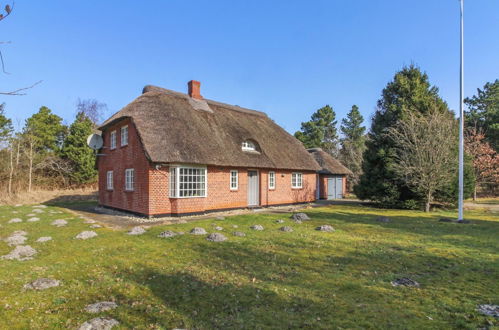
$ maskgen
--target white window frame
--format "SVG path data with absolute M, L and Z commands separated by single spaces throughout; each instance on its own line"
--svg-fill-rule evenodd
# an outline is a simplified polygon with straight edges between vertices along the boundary
M 231 170 L 230 173 L 230 190 L 238 190 L 238 170 Z
M 204 166 L 175 165 L 174 165 L 170 166 L 170 178 L 169 176 L 170 185 L 169 194 L 170 198 L 204 198 L 208 196 L 208 181 L 207 168 Z M 186 171 L 186 170 L 201 171 L 203 179 L 198 182 L 181 182 L 181 172 Z M 190 195 L 189 192 L 190 190 L 194 191 L 198 190 L 203 191 L 204 187 L 204 194 L 196 195 Z M 183 176 L 199 177 L 200 175 L 196 173 L 187 174 L 187 176 L 184 172 Z M 200 184 L 200 189 L 192 188 L 188 188 L 193 186 Z M 187 185 L 189 187 L 185 189 L 181 188 L 181 184 Z
M 298 189 L 303 188 L 303 176 L 301 172 L 293 172 L 291 176 L 291 185 L 293 189 Z
M 128 125 L 126 125 L 121 127 L 121 132 L 120 145 L 123 146 L 127 146 L 128 144 Z
M 110 149 L 112 150 L 116 149 L 116 130 L 112 130 L 114 131 L 111 131 L 110 136 Z
M 114 178 L 113 171 L 107 171 L 106 176 L 106 189 L 109 190 L 114 190 L 114 181 L 113 183 Z
M 242 150 L 245 151 L 256 151 L 256 146 L 255 142 L 248 140 L 246 140 L 242 142 Z
M 274 171 L 270 171 L 268 177 L 268 186 L 269 190 L 274 190 L 276 186 L 276 173 Z
M 135 179 L 135 173 L 133 168 L 131 169 L 125 169 L 125 191 L 134 191 Z

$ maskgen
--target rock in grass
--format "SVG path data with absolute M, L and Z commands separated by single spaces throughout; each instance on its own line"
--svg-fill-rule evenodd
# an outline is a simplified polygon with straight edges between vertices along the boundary
M 18 231 L 14 231 L 12 235 L 12 236 L 17 235 L 22 236 L 26 236 L 28 233 L 26 231 L 20 230 L 16 230 Z
M 232 235 L 240 237 L 244 237 L 247 235 L 243 232 L 237 231 L 232 233 L 234 234 Z
M 24 289 L 39 290 L 44 290 L 49 288 L 56 287 L 60 285 L 60 281 L 52 279 L 46 278 L 41 278 L 29 283 L 24 285 Z
M 251 229 L 259 231 L 263 231 L 264 229 L 265 228 L 261 225 L 254 225 L 250 227 Z
M 278 229 L 281 231 L 286 232 L 293 232 L 293 229 L 289 226 L 284 226 Z
M 168 230 L 163 232 L 158 235 L 159 238 L 169 238 L 179 235 L 178 233 L 171 231 Z
M 36 205 L 32 207 L 35 209 L 38 208 L 47 208 L 47 206 L 45 205 Z
M 396 287 L 399 286 L 415 287 L 419 287 L 420 285 L 418 282 L 409 278 L 404 277 L 402 278 L 398 278 L 393 281 L 391 281 L 392 286 Z
M 85 307 L 85 311 L 89 313 L 99 313 L 105 311 L 111 310 L 117 308 L 118 305 L 114 302 L 106 301 L 102 301 L 104 302 L 99 302 L 92 304 L 88 305 Z
M 18 218 L 14 218 L 10 220 L 9 219 L 8 223 L 19 223 L 23 221 L 22 219 Z
M 116 326 L 120 324 L 117 320 L 107 317 L 98 317 L 85 322 L 77 329 L 80 330 L 109 330 Z
M 46 237 L 41 237 L 36 240 L 36 242 L 42 243 L 45 242 L 52 240 L 52 237 L 48 236 Z
M 27 233 L 23 231 L 16 231 L 10 236 L 3 240 L 10 246 L 21 245 L 28 239 L 25 236 Z
M 279 219 L 274 222 L 279 223 L 283 223 L 286 221 L 282 219 Z
M 481 304 L 483 305 L 478 305 L 477 310 L 480 313 L 484 315 L 491 316 L 496 317 L 494 318 L 499 318 L 499 305 Z
M 215 218 L 217 219 L 215 220 L 225 220 L 225 217 L 221 216 L 219 216 Z
M 126 234 L 131 235 L 141 235 L 147 232 L 146 231 L 142 226 L 135 226 Z
M 28 219 L 27 222 L 36 222 L 40 220 L 40 218 L 36 217 L 32 217 Z
M 197 227 L 193 228 L 190 232 L 191 234 L 196 235 L 206 235 L 207 233 L 205 229 L 200 227 Z
M 381 216 L 377 218 L 377 221 L 380 222 L 387 223 L 391 222 L 391 219 L 385 216 Z
M 29 213 L 31 214 L 28 214 L 25 216 L 30 217 L 34 217 L 37 215 L 33 213 Z
M 89 227 L 91 228 L 101 228 L 102 226 L 98 224 L 94 224 Z
M 43 213 L 45 212 L 41 209 L 37 208 L 38 209 L 33 209 L 32 212 L 35 213 Z
M 336 230 L 330 225 L 322 225 L 318 227 L 317 226 L 316 230 L 326 232 L 333 232 Z
M 80 233 L 74 238 L 84 240 L 92 238 L 98 236 L 96 232 L 92 231 L 84 231 Z
M 223 227 L 217 226 L 216 225 L 215 230 L 222 231 L 223 229 Z
M 37 251 L 30 246 L 28 245 L 24 246 L 20 245 L 17 245 L 15 249 L 8 254 L 1 257 L 3 259 L 24 261 L 33 259 L 33 256 L 37 254 Z
M 238 225 L 232 225 L 233 228 L 238 228 Z
M 66 225 L 69 223 L 65 220 L 61 219 L 56 219 L 58 220 L 55 220 L 50 224 L 55 226 L 57 227 L 61 227 Z
M 296 213 L 291 216 L 292 219 L 297 220 L 303 221 L 310 220 L 310 218 L 307 214 L 303 213 Z
M 209 234 L 206 239 L 209 241 L 216 242 L 221 242 L 227 240 L 227 237 L 220 233 L 211 233 L 213 234 Z
M 94 224 L 97 222 L 95 220 L 89 219 L 85 219 L 84 223 L 87 224 Z

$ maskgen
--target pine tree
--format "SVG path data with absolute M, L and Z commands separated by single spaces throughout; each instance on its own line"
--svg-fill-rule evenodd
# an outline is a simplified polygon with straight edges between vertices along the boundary
M 75 120 L 69 128 L 69 133 L 65 138 L 63 147 L 61 153 L 61 157 L 69 161 L 72 166 L 73 170 L 70 175 L 73 183 L 81 184 L 91 182 L 96 179 L 97 172 L 95 168 L 95 155 L 92 149 L 89 148 L 86 143 L 87 138 L 92 132 L 94 123 L 83 112 L 79 112 L 77 115 Z
M 332 107 L 327 105 L 317 110 L 311 117 L 311 121 L 301 123 L 301 130 L 295 133 L 295 137 L 303 143 L 306 148 L 311 148 L 318 147 L 331 154 L 337 157 L 338 149 L 338 135 L 336 125 L 337 124 L 336 115 Z
M 11 135 L 13 131 L 13 128 L 11 119 L 7 118 L 4 113 L 5 109 L 4 111 L 5 104 L 0 104 L 0 148 L 2 143 L 6 141 Z
M 61 149 L 63 140 L 67 130 L 67 127 L 62 124 L 62 118 L 52 113 L 50 109 L 44 106 L 42 106 L 39 111 L 26 120 L 25 126 L 23 132 L 25 135 L 29 135 L 33 138 L 36 147 L 36 151 L 43 154 L 48 153 L 58 153 Z
M 364 120 L 357 106 L 353 105 L 350 111 L 347 115 L 347 118 L 342 119 L 340 129 L 343 135 L 341 142 L 340 159 L 346 167 L 350 169 L 353 173 L 349 181 L 351 185 L 357 184 L 362 171 L 361 164 L 362 166 L 362 155 L 365 149 L 365 132 L 366 128 L 362 125 Z

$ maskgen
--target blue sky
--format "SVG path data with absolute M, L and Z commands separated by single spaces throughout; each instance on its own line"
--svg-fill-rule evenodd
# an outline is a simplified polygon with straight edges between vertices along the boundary
M 45 104 L 68 123 L 73 120 L 77 98 L 94 98 L 108 105 L 108 116 L 139 96 L 144 85 L 153 84 L 185 93 L 189 79 L 200 80 L 202 96 L 211 99 L 263 111 L 292 134 L 318 108 L 326 104 L 333 106 L 339 118 L 343 118 L 353 104 L 357 104 L 367 120 L 371 116 L 382 89 L 403 65 L 416 64 L 429 74 L 431 82 L 440 88 L 440 95 L 456 110 L 459 103 L 459 0 L 417 0 L 241 1 L 35 1 L 17 0 L 12 15 L 0 23 L 0 40 L 13 43 L 1 46 L 9 75 L 0 75 L 0 90 L 10 90 L 44 80 L 24 96 L 1 96 L 0 102 L 5 102 L 7 115 L 21 123 Z M 499 0 L 467 0 L 465 7 L 465 95 L 471 95 L 486 82 L 499 78 Z

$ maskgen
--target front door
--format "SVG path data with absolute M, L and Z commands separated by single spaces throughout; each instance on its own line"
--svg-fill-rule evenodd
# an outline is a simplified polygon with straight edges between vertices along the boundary
M 259 204 L 259 187 L 258 172 L 256 171 L 248 171 L 248 206 L 258 206 Z
M 335 199 L 342 199 L 343 197 L 343 181 L 342 177 L 333 177 L 327 179 L 327 198 L 328 200 Z
M 334 199 L 335 197 L 335 179 L 333 178 L 327 178 L 327 199 L 330 200 Z
M 335 188 L 335 199 L 342 199 L 343 197 L 343 181 L 342 177 L 336 177 L 335 180 L 336 181 Z

